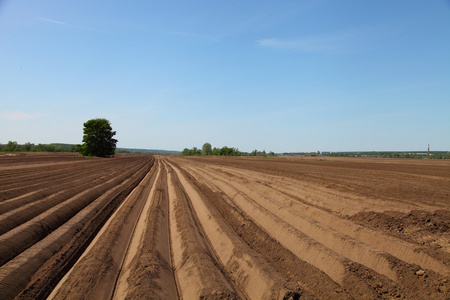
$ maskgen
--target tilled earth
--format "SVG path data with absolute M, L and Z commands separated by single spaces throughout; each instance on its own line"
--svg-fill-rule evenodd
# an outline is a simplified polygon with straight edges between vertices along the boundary
M 364 299 L 449 299 L 450 251 L 450 162 L 429 160 L 237 158 L 124 155 L 109 159 L 84 159 L 73 155 L 25 155 L 0 158 L 0 293 L 2 299 L 50 298 L 55 299 Z

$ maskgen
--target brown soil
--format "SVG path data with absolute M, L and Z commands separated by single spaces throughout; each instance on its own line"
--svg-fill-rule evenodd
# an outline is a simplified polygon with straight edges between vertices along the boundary
M 0 157 L 0 293 L 3 299 L 53 298 L 58 299 L 314 299 L 450 299 L 450 163 L 446 161 L 371 159 L 313 159 L 277 158 L 273 159 L 122 155 L 112 159 L 84 159 L 75 155 L 27 155 Z

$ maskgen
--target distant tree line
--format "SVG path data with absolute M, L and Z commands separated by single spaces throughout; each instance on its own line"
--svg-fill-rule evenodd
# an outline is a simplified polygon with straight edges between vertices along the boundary
M 181 154 L 187 156 L 207 155 L 220 156 L 261 156 L 265 157 L 270 156 L 275 156 L 275 153 L 271 151 L 267 154 L 265 150 L 262 151 L 254 150 L 251 153 L 239 151 L 238 148 L 232 148 L 225 146 L 221 148 L 212 147 L 210 143 L 205 143 L 201 149 L 194 147 L 190 149 L 186 148 L 183 150 Z
M 331 153 L 327 156 L 334 157 L 370 157 L 391 158 L 413 158 L 420 159 L 424 158 L 433 159 L 450 159 L 450 152 L 440 152 L 434 151 L 429 154 L 420 152 L 341 152 Z
M 111 123 L 106 119 L 98 118 L 89 120 L 83 124 L 84 128 L 83 144 L 74 145 L 72 144 L 58 144 L 54 143 L 50 144 L 40 144 L 36 145 L 29 142 L 22 145 L 17 143 L 16 141 L 9 141 L 6 145 L 0 144 L 0 152 L 78 152 L 85 156 L 111 157 L 115 154 L 117 140 L 112 137 L 117 133 L 111 129 Z
M 36 145 L 32 143 L 28 142 L 24 144 L 19 144 L 15 141 L 10 141 L 6 144 L 0 144 L 0 152 L 78 152 L 77 145 L 63 144 L 58 144 L 54 143 L 50 144 L 38 144 Z
M 78 152 L 81 145 L 71 144 L 52 143 L 50 144 L 35 144 L 31 143 L 19 144 L 14 141 L 10 141 L 6 144 L 0 144 L 0 152 Z M 138 149 L 116 148 L 116 153 L 121 153 L 144 154 L 178 154 L 181 153 L 176 151 L 156 150 Z

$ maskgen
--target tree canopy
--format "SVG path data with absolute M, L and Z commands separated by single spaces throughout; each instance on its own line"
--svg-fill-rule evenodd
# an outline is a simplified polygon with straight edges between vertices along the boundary
M 205 143 L 202 148 L 202 155 L 210 155 L 212 152 L 212 147 L 210 143 Z
M 116 147 L 117 140 L 112 137 L 117 133 L 113 131 L 110 122 L 106 119 L 98 118 L 89 120 L 83 124 L 84 126 L 84 130 L 83 143 L 80 147 L 79 152 L 84 156 L 89 156 L 108 157 L 114 155 Z
M 238 148 L 232 148 L 225 146 L 221 148 L 212 147 L 210 143 L 205 143 L 201 149 L 196 148 L 198 147 L 194 147 L 191 149 L 185 148 L 181 154 L 187 156 L 205 155 L 222 156 L 261 156 L 265 157 L 268 156 L 275 156 L 275 153 L 271 151 L 267 154 L 265 150 L 261 151 L 255 150 L 250 153 L 245 152 L 241 152 Z

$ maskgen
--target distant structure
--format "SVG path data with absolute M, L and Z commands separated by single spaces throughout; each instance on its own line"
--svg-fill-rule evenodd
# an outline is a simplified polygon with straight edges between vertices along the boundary
M 428 157 L 430 154 L 430 146 L 428 143 L 427 153 Z

